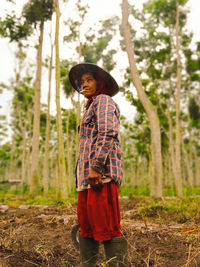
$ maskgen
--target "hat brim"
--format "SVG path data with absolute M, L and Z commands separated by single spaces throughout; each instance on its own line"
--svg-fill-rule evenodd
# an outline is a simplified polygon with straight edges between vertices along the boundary
M 115 95 L 119 92 L 119 87 L 117 83 L 113 77 L 107 72 L 98 66 L 94 64 L 90 63 L 81 63 L 72 67 L 69 73 L 69 78 L 70 82 L 74 89 L 78 91 L 79 93 L 81 90 L 80 85 L 80 81 L 83 74 L 87 72 L 89 72 L 97 74 L 100 79 L 102 79 L 105 81 L 107 90 L 108 90 L 108 95 L 112 96 L 111 97 Z

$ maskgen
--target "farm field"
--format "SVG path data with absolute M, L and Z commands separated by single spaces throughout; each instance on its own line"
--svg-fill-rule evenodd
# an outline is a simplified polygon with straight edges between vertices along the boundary
M 121 213 L 122 221 L 122 230 L 128 241 L 129 247 L 129 258 L 130 266 L 141 267 L 145 266 L 180 267 L 185 267 L 200 266 L 200 259 L 199 226 L 200 220 L 198 212 L 194 209 L 188 212 L 187 208 L 183 208 L 186 203 L 179 203 L 180 200 L 166 200 L 154 202 L 147 197 L 132 197 L 129 199 L 120 198 Z M 58 267 L 65 266 L 80 266 L 79 252 L 71 240 L 71 230 L 73 226 L 77 224 L 76 211 L 76 205 L 69 205 L 61 208 L 55 205 L 30 205 L 20 204 L 17 208 L 1 203 L 0 208 L 0 267 L 23 267 L 46 266 Z M 102 266 L 106 263 L 103 250 L 103 246 L 101 243 L 98 266 Z M 197 205 L 198 208 L 199 198 L 190 200 L 191 206 Z M 177 204 L 177 212 L 171 208 Z M 182 210 L 178 210 L 178 202 Z

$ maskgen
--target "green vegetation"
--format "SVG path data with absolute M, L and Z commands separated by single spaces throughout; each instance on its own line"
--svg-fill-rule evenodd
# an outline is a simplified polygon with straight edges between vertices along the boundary
M 7 183 L 4 183 L 0 188 L 0 202 L 1 202 L 8 205 L 13 207 L 17 207 L 22 204 L 29 205 L 54 205 L 60 208 L 64 208 L 68 206 L 70 204 L 76 204 L 77 200 L 77 193 L 74 189 L 69 195 L 69 196 L 68 200 L 63 200 L 57 197 L 56 192 L 55 190 L 50 190 L 49 194 L 45 197 L 43 195 L 43 190 L 40 190 L 39 194 L 36 196 L 31 195 L 27 187 L 23 187 L 19 185 L 14 185 L 14 186 Z
M 133 219 L 140 219 L 147 220 L 151 218 L 155 218 L 157 223 L 165 223 L 166 221 L 171 222 L 176 222 L 181 223 L 190 222 L 195 220 L 199 212 L 200 202 L 200 196 L 191 196 L 189 197 L 185 197 L 181 199 L 173 197 L 168 197 L 164 198 L 161 200 L 150 198 L 151 197 L 138 198 L 138 207 L 137 211 L 133 214 Z
M 134 186 L 136 187 L 126 186 L 122 186 L 119 191 L 119 194 L 122 196 L 129 196 L 127 197 L 136 196 L 150 196 L 150 187 Z M 183 195 L 184 197 L 189 196 L 200 196 L 200 187 L 192 187 L 194 188 L 188 187 L 184 187 L 183 190 Z M 176 196 L 176 192 L 175 188 L 169 187 L 164 187 L 163 190 L 163 195 L 164 197 L 171 196 Z
M 155 218 L 158 223 L 164 223 L 165 219 L 181 223 L 188 222 L 192 221 L 196 217 L 199 212 L 200 202 L 199 188 L 184 188 L 184 198 L 178 198 L 171 195 L 175 191 L 166 188 L 164 192 L 164 197 L 161 199 L 157 199 L 150 197 L 150 190 L 146 188 L 138 187 L 120 187 L 119 194 L 121 198 L 127 199 L 127 202 L 134 199 L 136 204 L 136 210 L 133 215 L 133 219 L 147 220 L 152 217 Z M 69 205 L 77 205 L 77 192 L 74 188 L 69 195 L 68 200 L 63 200 L 57 197 L 55 189 L 51 189 L 46 197 L 43 196 L 43 190 L 40 190 L 38 196 L 32 196 L 29 192 L 28 187 L 23 187 L 19 185 L 11 185 L 7 183 L 3 183 L 0 188 L 0 202 L 13 207 L 17 207 L 22 204 L 27 205 L 52 205 L 62 209 L 67 207 Z
M 150 188 L 148 187 L 143 187 L 140 186 L 136 187 L 121 187 L 119 191 L 119 195 L 122 196 L 129 196 L 127 197 L 136 196 L 150 196 Z

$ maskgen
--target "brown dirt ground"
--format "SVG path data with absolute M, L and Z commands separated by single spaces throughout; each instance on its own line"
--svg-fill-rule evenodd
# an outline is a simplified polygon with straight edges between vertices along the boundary
M 71 230 L 73 225 L 77 224 L 76 213 L 76 206 L 69 206 L 64 209 L 60 209 L 54 206 L 26 206 L 22 205 L 17 208 L 7 208 L 0 204 L 0 267 L 33 267 L 38 266 L 57 267 L 80 266 L 79 252 L 73 245 L 70 236 Z M 130 200 L 120 200 L 122 221 L 122 229 L 124 234 L 127 239 L 129 247 L 129 258 L 130 266 L 139 267 L 147 266 L 168 267 L 191 267 L 200 266 L 200 229 L 197 223 L 193 222 L 186 224 L 172 223 L 172 218 L 165 214 L 148 214 L 147 219 L 138 218 L 135 214 L 137 210 L 137 203 L 134 198 Z M 103 251 L 103 245 L 101 244 L 98 264 L 105 263 L 105 259 Z M 158 217 L 164 219 L 159 223 Z

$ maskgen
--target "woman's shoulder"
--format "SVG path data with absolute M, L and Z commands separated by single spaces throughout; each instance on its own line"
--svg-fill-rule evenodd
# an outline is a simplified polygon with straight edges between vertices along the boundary
M 94 101 L 97 103 L 102 102 L 107 102 L 114 103 L 113 98 L 112 100 L 111 96 L 104 94 L 100 94 L 94 97 Z
M 105 94 L 101 94 L 96 96 L 93 98 L 93 108 L 96 109 L 100 108 L 102 109 L 106 109 L 110 111 L 112 110 L 112 111 L 116 110 L 116 111 L 119 117 L 120 115 L 120 111 L 119 107 L 112 98 L 111 96 Z M 107 105 L 108 109 L 106 107 Z

